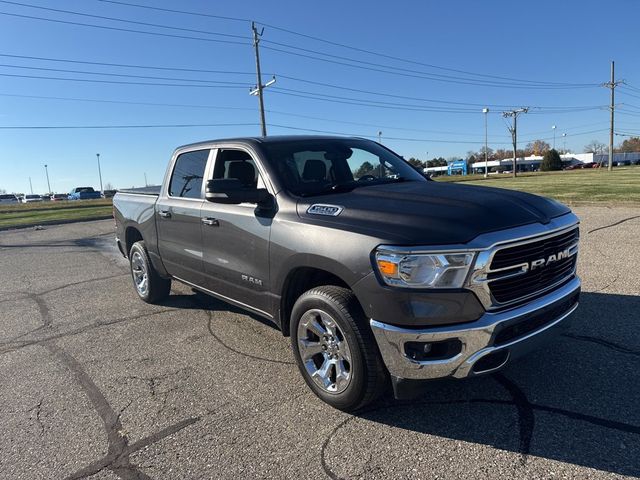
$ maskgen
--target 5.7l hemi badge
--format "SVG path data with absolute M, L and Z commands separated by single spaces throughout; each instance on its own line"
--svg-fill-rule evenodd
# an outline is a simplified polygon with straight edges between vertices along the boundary
M 326 204 L 312 204 L 307 210 L 308 214 L 320 215 L 331 216 L 337 216 L 343 211 L 343 207 L 334 205 Z

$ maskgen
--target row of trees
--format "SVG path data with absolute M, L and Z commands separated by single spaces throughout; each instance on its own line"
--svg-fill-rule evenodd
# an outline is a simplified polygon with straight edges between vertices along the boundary
M 630 137 L 629 139 L 625 139 L 618 147 L 614 147 L 614 153 L 623 153 L 640 152 L 640 137 Z M 589 144 L 586 145 L 584 150 L 586 153 L 590 153 L 603 154 L 608 153 L 609 149 L 607 145 L 596 140 L 592 140 Z

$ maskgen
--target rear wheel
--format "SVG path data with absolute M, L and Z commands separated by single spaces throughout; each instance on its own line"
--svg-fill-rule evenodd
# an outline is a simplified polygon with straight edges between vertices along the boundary
M 351 411 L 363 407 L 377 398 L 384 390 L 388 384 L 386 370 L 380 358 L 374 338 L 368 326 L 364 315 L 353 293 L 349 289 L 333 286 L 321 286 L 305 292 L 296 302 L 292 310 L 291 325 L 291 338 L 293 350 L 299 368 L 306 382 L 318 397 L 334 407 L 342 410 Z
M 133 244 L 129 253 L 130 267 L 134 286 L 140 298 L 147 303 L 156 303 L 165 298 L 169 295 L 171 287 L 171 280 L 162 278 L 155 269 L 149 258 L 144 241 L 141 240 Z

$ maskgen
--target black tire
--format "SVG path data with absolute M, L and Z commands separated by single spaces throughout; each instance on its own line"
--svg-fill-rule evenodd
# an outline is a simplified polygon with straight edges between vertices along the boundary
M 322 286 L 311 289 L 300 296 L 294 305 L 291 317 L 291 337 L 292 347 L 297 364 L 304 379 L 313 392 L 321 399 L 335 408 L 345 411 L 357 410 L 376 400 L 387 388 L 389 384 L 387 371 L 383 364 L 374 338 L 361 307 L 353 293 L 345 288 L 334 286 Z M 323 375 L 317 375 L 315 381 L 310 370 L 317 369 L 317 373 L 322 371 L 326 361 L 330 362 L 326 342 L 318 335 L 319 340 L 315 341 L 315 336 L 307 326 L 314 317 L 324 326 L 324 314 L 337 325 L 337 337 L 343 336 L 342 342 L 346 341 L 350 361 L 345 363 L 340 353 L 336 353 L 334 362 L 341 362 L 341 372 L 345 372 L 348 365 L 350 376 L 346 387 L 342 385 L 343 391 L 329 391 L 334 386 L 337 390 L 338 380 L 333 380 L 329 374 L 329 382 L 334 381 L 333 386 L 320 386 L 315 382 L 323 383 Z M 301 347 L 305 353 L 313 352 L 315 348 L 307 349 L 306 344 L 320 344 L 323 350 L 305 361 L 302 356 Z M 336 378 L 337 372 L 336 367 L 330 367 L 334 368 L 332 375 Z M 305 332 L 301 342 L 299 329 Z M 330 346 L 335 353 L 335 344 Z M 338 346 L 338 352 L 344 347 Z
M 165 299 L 170 293 L 171 285 L 171 280 L 163 278 L 158 274 L 150 260 L 144 241 L 141 240 L 134 243 L 130 249 L 129 256 L 130 269 L 135 290 L 140 298 L 145 302 L 153 304 Z M 145 276 L 146 280 L 146 284 L 145 288 L 141 288 L 140 276 Z

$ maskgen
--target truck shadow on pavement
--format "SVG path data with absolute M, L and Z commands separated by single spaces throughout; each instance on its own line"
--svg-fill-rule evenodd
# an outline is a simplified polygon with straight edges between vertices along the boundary
M 582 293 L 580 307 L 572 316 L 570 330 L 545 349 L 510 365 L 500 373 L 465 381 L 433 381 L 426 393 L 411 401 L 385 401 L 341 422 L 325 441 L 322 450 L 322 462 L 327 474 L 335 479 L 328 453 L 342 444 L 347 446 L 355 431 L 372 422 L 401 429 L 401 434 L 418 446 L 433 443 L 415 434 L 428 434 L 437 442 L 437 437 L 465 441 L 518 453 L 518 468 L 540 461 L 539 457 L 624 475 L 640 476 L 640 336 L 638 328 L 640 297 L 599 293 Z M 375 461 L 376 455 L 366 451 L 371 445 L 363 445 L 360 454 Z M 399 441 L 395 433 L 388 445 Z M 429 458 L 429 449 L 425 447 L 423 458 Z

